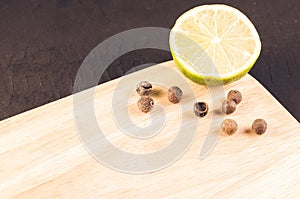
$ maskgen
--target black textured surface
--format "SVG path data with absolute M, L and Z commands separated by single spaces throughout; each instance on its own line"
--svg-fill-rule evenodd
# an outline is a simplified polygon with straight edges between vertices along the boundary
M 212 3 L 225 3 L 238 8 L 252 20 L 260 34 L 263 46 L 262 53 L 251 73 L 300 121 L 300 104 L 299 100 L 300 94 L 300 15 L 299 11 L 300 5 L 299 0 L 229 1 L 215 1 L 149 0 L 145 1 L 137 0 L 92 0 L 55 0 L 51 1 L 33 0 L 0 0 L 0 120 L 55 100 L 71 94 L 73 82 L 76 73 L 85 56 L 100 42 L 115 34 L 128 29 L 149 26 L 171 28 L 176 18 L 185 11 L 197 5 Z M 150 62 L 155 63 L 172 59 L 169 53 L 156 50 L 140 50 L 128 54 L 115 61 L 105 73 L 100 82 L 113 79 L 123 74 L 134 66 Z

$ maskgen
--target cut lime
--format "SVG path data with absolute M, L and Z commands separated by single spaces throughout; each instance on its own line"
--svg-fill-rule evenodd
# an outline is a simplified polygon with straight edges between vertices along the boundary
M 218 5 L 205 5 L 193 8 L 179 17 L 176 22 L 170 33 L 170 47 L 173 58 L 180 71 L 187 77 L 196 83 L 210 85 L 218 85 L 228 83 L 239 79 L 248 73 L 258 58 L 261 50 L 261 44 L 259 36 L 254 26 L 246 16 L 238 10 L 230 6 L 216 4 Z

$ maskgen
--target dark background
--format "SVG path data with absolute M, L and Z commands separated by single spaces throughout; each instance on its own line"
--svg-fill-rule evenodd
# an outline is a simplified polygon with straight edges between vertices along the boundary
M 258 80 L 300 121 L 300 41 L 300 0 L 263 0 L 252 1 L 248 0 L 232 1 L 199 1 L 177 0 L 80 0 L 0 0 L 0 120 L 72 94 L 72 87 L 76 72 L 83 60 L 92 49 L 98 44 L 109 37 L 122 31 L 134 28 L 149 26 L 171 28 L 176 18 L 187 10 L 198 5 L 212 3 L 224 3 L 236 7 L 247 15 L 255 25 L 260 35 L 263 46 L 261 56 L 250 73 Z M 120 76 L 133 67 L 142 64 L 151 62 L 156 63 L 172 59 L 169 53 L 157 50 L 140 50 L 128 54 L 115 61 L 105 73 L 100 82 L 106 81 Z

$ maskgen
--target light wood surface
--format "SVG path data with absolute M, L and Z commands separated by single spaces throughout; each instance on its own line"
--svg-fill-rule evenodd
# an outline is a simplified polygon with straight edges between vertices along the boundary
M 164 148 L 173 140 L 181 124 L 182 115 L 190 117 L 192 121 L 200 121 L 195 130 L 196 136 L 191 146 L 181 158 L 169 167 L 152 173 L 136 175 L 118 172 L 103 165 L 93 158 L 85 149 L 79 139 L 73 113 L 73 95 L 0 122 L 0 198 L 297 198 L 300 194 L 300 127 L 298 121 L 293 118 L 259 82 L 249 75 L 236 82 L 225 86 L 225 92 L 234 89 L 240 90 L 244 98 L 236 112 L 225 117 L 235 119 L 239 125 L 239 131 L 232 136 L 219 135 L 217 144 L 205 158 L 199 159 L 200 152 L 210 126 L 218 129 L 218 122 L 212 123 L 212 117 L 217 117 L 221 120 L 223 116 L 216 114 L 218 107 L 211 108 L 209 113 L 207 117 L 199 119 L 195 117 L 192 110 L 194 101 L 192 95 L 196 96 L 197 100 L 208 102 L 211 107 L 213 100 L 222 102 L 222 95 L 210 96 L 211 90 L 183 78 L 174 78 L 171 71 L 178 73 L 172 60 L 143 70 L 98 86 L 95 95 L 95 113 L 99 126 L 110 142 L 121 149 L 133 153 L 147 153 Z M 134 91 L 136 84 L 142 80 L 152 81 L 159 94 L 153 95 L 156 105 L 153 111 L 157 113 L 159 104 L 165 111 L 167 120 L 158 136 L 144 140 L 140 140 L 124 135 L 115 123 L 112 113 L 112 106 L 120 113 L 129 112 L 130 117 L 134 123 L 140 126 L 147 126 L 150 120 L 148 114 L 143 114 L 138 111 L 136 105 L 137 96 Z M 164 87 L 177 85 L 183 89 L 184 95 L 182 103 L 174 105 L 167 101 Z M 268 124 L 268 130 L 264 135 L 259 136 L 247 131 L 251 127 L 252 121 L 257 118 L 264 118 Z M 112 102 L 112 95 L 119 81 L 122 81 L 121 88 L 130 99 L 116 99 L 128 101 L 128 106 L 124 107 Z M 187 86 L 191 86 L 194 92 L 188 92 Z

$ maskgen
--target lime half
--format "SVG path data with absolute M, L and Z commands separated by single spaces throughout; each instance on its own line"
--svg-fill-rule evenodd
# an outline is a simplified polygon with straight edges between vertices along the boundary
M 177 20 L 170 33 L 170 47 L 173 58 L 180 71 L 187 77 L 196 83 L 210 85 L 216 85 L 225 84 L 236 80 L 246 75 L 253 66 L 259 56 L 261 49 L 261 44 L 259 36 L 254 26 L 246 16 L 238 10 L 230 6 L 216 4 L 218 5 L 203 5 L 192 9 L 181 15 Z

